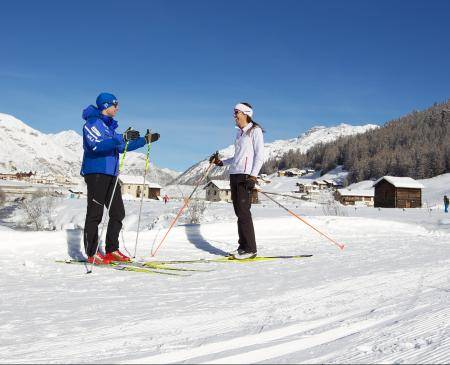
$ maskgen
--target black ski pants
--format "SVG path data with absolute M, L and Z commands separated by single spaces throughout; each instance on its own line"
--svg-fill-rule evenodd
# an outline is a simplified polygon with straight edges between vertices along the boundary
M 248 175 L 244 174 L 231 174 L 230 178 L 231 196 L 235 213 L 238 219 L 237 223 L 239 239 L 239 248 L 247 252 L 252 252 L 256 253 L 257 251 L 254 228 L 250 210 L 251 206 L 251 191 L 246 189 L 245 182 Z
M 84 232 L 84 243 L 85 251 L 88 256 L 93 256 L 96 252 L 99 239 L 98 234 L 98 227 L 102 220 L 104 208 L 109 206 L 115 182 L 117 177 L 103 174 L 89 174 L 84 177 L 87 187 L 87 208 Z M 119 249 L 119 234 L 122 227 L 122 221 L 125 216 L 125 211 L 120 186 L 118 182 L 109 212 L 109 219 L 106 236 L 105 252 L 109 253 Z

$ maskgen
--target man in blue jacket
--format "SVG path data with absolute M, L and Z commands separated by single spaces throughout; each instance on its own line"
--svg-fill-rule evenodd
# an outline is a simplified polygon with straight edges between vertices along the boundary
M 87 210 L 84 231 L 84 247 L 90 263 L 107 264 L 113 261 L 130 261 L 130 258 L 119 251 L 119 235 L 125 215 L 125 210 L 119 185 L 115 190 L 114 197 L 111 197 L 118 174 L 119 168 L 119 154 L 124 152 L 126 142 L 128 142 L 128 151 L 132 151 L 142 147 L 147 143 L 152 143 L 159 139 L 159 133 L 147 133 L 144 137 L 140 137 L 139 132 L 129 129 L 122 134 L 116 132 L 118 122 L 114 118 L 119 109 L 117 97 L 108 93 L 101 93 L 97 98 L 96 103 L 97 107 L 91 105 L 84 110 L 82 116 L 86 122 L 83 128 L 83 144 L 84 152 L 81 173 L 87 185 Z M 98 226 L 102 221 L 104 206 L 108 207 L 110 203 L 109 220 L 106 237 L 105 255 L 101 254 L 97 249 L 99 239 L 98 234 Z

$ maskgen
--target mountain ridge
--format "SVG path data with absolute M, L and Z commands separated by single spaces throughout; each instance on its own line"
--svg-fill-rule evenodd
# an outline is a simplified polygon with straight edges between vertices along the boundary
M 52 134 L 45 134 L 31 127 L 12 115 L 0 113 L 0 143 L 3 147 L 0 152 L 0 173 L 9 173 L 35 171 L 41 174 L 63 175 L 73 180 L 79 179 L 83 153 L 83 137 L 73 130 L 67 130 Z M 127 160 L 123 173 L 133 175 L 142 175 L 145 164 L 146 155 L 136 152 L 127 152 Z M 163 185 L 175 178 L 180 173 L 169 169 L 157 167 L 153 165 L 147 175 L 149 180 Z

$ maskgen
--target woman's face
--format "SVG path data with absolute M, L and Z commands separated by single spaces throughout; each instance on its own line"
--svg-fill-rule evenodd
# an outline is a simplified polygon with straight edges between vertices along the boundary
M 242 129 L 243 128 L 248 124 L 247 121 L 247 117 L 244 113 L 240 111 L 235 109 L 234 112 L 234 118 L 237 126 Z

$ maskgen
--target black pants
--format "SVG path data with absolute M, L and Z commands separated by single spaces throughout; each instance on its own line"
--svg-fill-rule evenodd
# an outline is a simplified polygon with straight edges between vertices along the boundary
M 251 203 L 251 191 L 247 190 L 244 183 L 247 177 L 245 174 L 231 174 L 230 176 L 231 196 L 235 213 L 238 218 L 237 224 L 238 226 L 239 242 L 239 248 L 247 252 L 257 252 L 254 229 L 251 212 L 250 213 Z
M 88 256 L 93 256 L 96 252 L 97 245 L 99 240 L 98 233 L 98 227 L 102 220 L 104 208 L 109 206 L 110 201 L 116 178 L 115 176 L 100 174 L 89 174 L 84 177 L 87 187 L 88 196 L 86 217 L 84 231 L 84 241 L 85 251 Z M 119 234 L 122 227 L 122 221 L 125 216 L 125 211 L 121 193 L 120 185 L 118 183 L 115 192 L 109 212 L 109 219 L 106 236 L 105 252 L 109 253 L 119 249 Z

